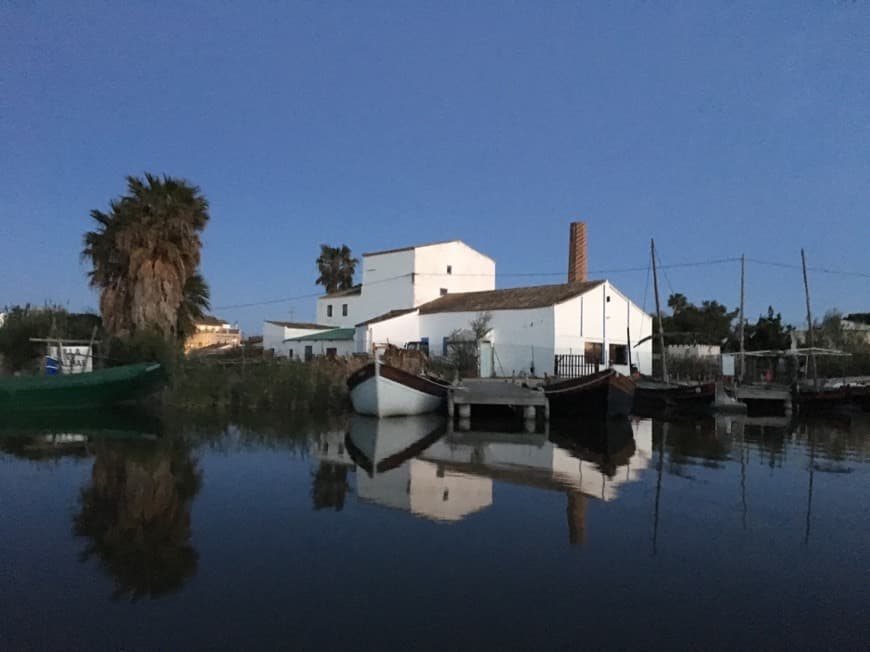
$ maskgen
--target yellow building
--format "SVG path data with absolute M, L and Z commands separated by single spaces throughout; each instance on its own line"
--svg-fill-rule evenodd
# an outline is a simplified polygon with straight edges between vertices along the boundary
M 185 352 L 210 348 L 208 349 L 222 350 L 241 346 L 241 332 L 239 328 L 234 327 L 229 323 L 212 316 L 205 316 L 195 322 L 196 331 L 186 339 L 184 347 Z

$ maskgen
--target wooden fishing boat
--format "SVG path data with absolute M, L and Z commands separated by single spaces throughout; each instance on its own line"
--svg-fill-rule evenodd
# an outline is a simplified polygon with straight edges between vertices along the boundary
M 716 382 L 680 384 L 667 383 L 649 378 L 642 378 L 635 381 L 636 387 L 633 406 L 633 414 L 643 416 L 654 416 L 669 412 L 698 414 L 711 410 L 716 396 Z
M 848 408 L 853 402 L 852 388 L 848 385 L 815 387 L 806 385 L 799 385 L 795 392 L 799 411 L 806 413 L 826 412 L 837 409 Z
M 69 409 L 73 410 L 88 409 L 138 400 L 145 397 L 160 387 L 165 379 L 161 365 L 154 363 L 139 363 L 79 374 L 44 376 L 0 378 L 0 413 L 31 410 L 60 409 Z
M 428 376 L 413 374 L 384 363 L 379 360 L 375 360 L 353 373 L 347 381 L 354 410 L 360 414 L 380 417 L 420 415 L 439 410 L 444 404 L 449 383 Z
M 584 415 L 598 417 L 628 416 L 631 411 L 636 386 L 632 379 L 610 368 L 593 374 L 551 383 L 543 387 L 549 402 L 551 415 L 556 418 L 566 416 Z

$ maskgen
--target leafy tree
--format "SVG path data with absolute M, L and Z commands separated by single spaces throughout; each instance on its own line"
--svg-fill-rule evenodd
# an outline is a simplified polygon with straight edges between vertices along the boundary
M 47 306 L 39 308 L 27 305 L 13 307 L 7 310 L 6 320 L 0 330 L 0 357 L 6 370 L 10 372 L 35 371 L 40 367 L 46 344 L 30 342 L 30 338 L 55 337 L 69 339 L 87 339 L 91 337 L 94 327 L 100 328 L 100 319 L 98 315 L 87 313 L 70 313 L 60 306 Z
M 143 178 L 127 177 L 127 194 L 110 202 L 108 212 L 93 210 L 90 215 L 96 223 L 96 230 L 85 233 L 82 257 L 91 262 L 90 285 L 100 290 L 100 308 L 104 325 L 110 334 L 122 336 L 153 328 L 166 337 L 177 337 L 179 333 L 179 319 L 188 282 L 198 273 L 201 244 L 200 235 L 209 220 L 208 203 L 198 188 L 183 180 L 167 176 L 159 177 L 146 173 Z M 196 282 L 200 289 L 205 285 L 201 278 Z M 189 313 L 181 316 L 183 322 L 190 317 Z
M 773 308 L 769 305 L 766 317 L 761 314 L 755 324 L 746 324 L 744 335 L 745 348 L 750 351 L 769 350 L 781 350 L 788 349 L 791 344 L 791 338 L 792 326 L 784 324 L 780 313 L 774 314 Z
M 672 315 L 663 317 L 663 328 L 668 344 L 724 344 L 733 343 L 732 323 L 739 311 L 728 311 L 726 306 L 715 301 L 705 300 L 699 307 L 689 302 L 683 294 L 672 294 L 667 301 L 672 310 Z M 654 321 L 656 333 L 659 326 Z
M 319 273 L 316 284 L 323 285 L 327 294 L 338 291 L 351 289 L 353 285 L 353 279 L 357 265 L 359 261 L 351 255 L 351 250 L 345 244 L 338 247 L 332 247 L 326 244 L 321 244 L 321 252 L 316 261 Z

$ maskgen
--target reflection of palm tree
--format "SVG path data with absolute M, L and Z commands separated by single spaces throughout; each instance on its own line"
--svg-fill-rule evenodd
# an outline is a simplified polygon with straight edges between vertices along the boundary
M 198 555 L 191 543 L 190 506 L 201 484 L 200 473 L 187 448 L 172 442 L 165 446 L 120 446 L 107 443 L 98 445 L 90 483 L 81 493 L 81 512 L 74 518 L 74 533 L 90 540 L 82 555 L 82 561 L 96 555 L 115 580 L 114 598 L 128 597 L 134 600 L 144 596 L 157 597 L 180 588 L 196 571 Z
M 321 462 L 313 476 L 311 496 L 315 510 L 332 508 L 336 511 L 342 511 L 348 489 L 347 476 L 347 467 L 336 464 Z

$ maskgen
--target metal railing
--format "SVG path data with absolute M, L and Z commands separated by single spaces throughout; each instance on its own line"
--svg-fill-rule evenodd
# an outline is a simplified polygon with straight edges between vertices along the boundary
M 561 378 L 569 378 L 580 377 L 596 373 L 600 370 L 600 362 L 596 359 L 588 362 L 583 354 L 556 354 L 554 357 L 554 375 Z

